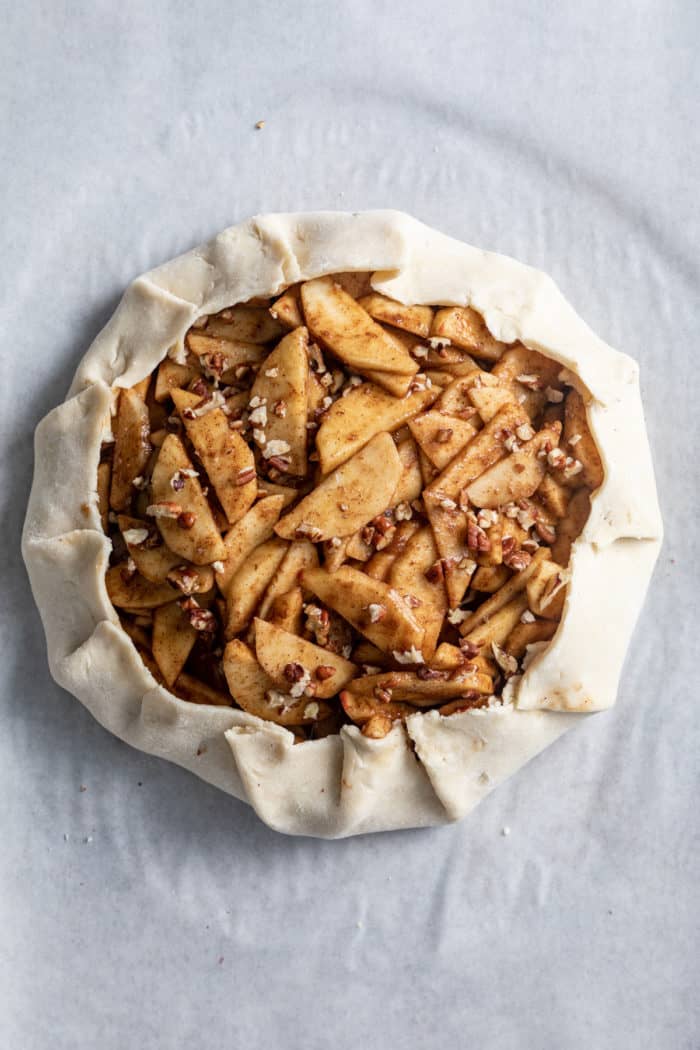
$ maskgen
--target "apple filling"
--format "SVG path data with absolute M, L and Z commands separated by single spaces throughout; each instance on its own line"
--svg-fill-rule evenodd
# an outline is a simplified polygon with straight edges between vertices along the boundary
M 123 626 L 155 679 L 185 702 L 232 706 L 289 728 L 300 742 L 334 733 L 351 722 L 378 739 L 409 714 L 433 708 L 446 716 L 472 707 L 502 704 L 504 685 L 554 636 L 566 601 L 570 552 L 589 515 L 591 494 L 603 481 L 602 463 L 589 428 L 584 397 L 562 365 L 519 343 L 499 343 L 473 308 L 400 304 L 372 291 L 368 274 L 345 273 L 293 285 L 273 300 L 255 300 L 198 320 L 151 377 L 117 394 L 112 443 L 103 445 L 97 483 L 103 526 L 113 545 L 105 584 Z

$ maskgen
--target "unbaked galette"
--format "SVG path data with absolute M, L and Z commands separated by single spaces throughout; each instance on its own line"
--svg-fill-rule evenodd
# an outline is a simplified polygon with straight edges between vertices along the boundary
M 136 280 L 82 362 L 67 400 L 37 430 L 35 479 L 24 533 L 24 554 L 46 630 L 52 673 L 118 735 L 144 750 L 171 758 L 254 806 L 263 820 L 282 831 L 329 837 L 454 820 L 582 716 L 613 704 L 624 655 L 658 550 L 661 526 L 639 395 L 636 364 L 595 338 L 544 274 L 448 238 L 399 213 L 267 215 L 226 231 L 210 243 Z

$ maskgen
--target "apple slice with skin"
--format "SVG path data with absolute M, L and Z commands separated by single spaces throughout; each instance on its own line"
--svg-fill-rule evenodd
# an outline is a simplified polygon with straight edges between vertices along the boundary
M 335 537 L 349 536 L 373 518 L 388 508 L 402 472 L 401 463 L 394 442 L 389 434 L 383 433 L 373 438 L 361 451 L 324 478 L 316 488 L 277 523 L 275 533 L 284 538 L 305 537 L 317 542 Z
M 402 653 L 414 650 L 420 651 L 423 642 L 424 630 L 400 595 L 390 586 L 348 566 L 341 566 L 336 572 L 331 574 L 320 568 L 307 570 L 302 574 L 302 586 L 311 591 L 325 604 L 338 613 L 379 648 L 388 652 L 397 651 Z
M 167 546 L 182 558 L 198 565 L 206 565 L 225 557 L 225 547 L 208 503 L 203 493 L 191 461 L 177 435 L 169 434 L 160 449 L 153 471 L 151 482 L 151 498 L 157 524 Z M 178 517 L 162 517 L 158 511 L 172 509 L 174 505 L 194 517 L 189 527 L 183 528 L 178 522 Z M 171 483 L 174 479 L 183 486 L 176 491 Z
M 382 431 L 393 432 L 433 402 L 437 392 L 432 389 L 417 391 L 404 398 L 397 398 L 372 383 L 363 383 L 344 397 L 338 399 L 327 412 L 316 436 L 316 442 L 322 473 L 327 474 L 358 451 L 373 437 Z
M 307 466 L 307 429 L 308 379 L 309 369 L 307 352 L 308 346 L 308 333 L 306 328 L 299 327 L 285 336 L 271 353 L 259 370 L 251 391 L 251 401 L 256 403 L 263 402 L 266 416 L 266 424 L 262 427 L 268 444 L 274 441 L 284 441 L 290 449 L 282 454 L 289 461 L 289 473 L 301 476 L 305 475 Z
M 261 544 L 253 550 L 229 582 L 227 590 L 227 621 L 224 635 L 228 640 L 243 630 L 250 622 L 266 590 L 277 571 L 288 548 L 288 544 L 282 540 L 274 538 Z
M 303 283 L 301 290 L 301 297 L 307 325 L 313 336 L 326 346 L 341 360 L 352 369 L 363 374 L 369 370 L 378 374 L 385 372 L 404 375 L 414 375 L 418 370 L 418 366 L 399 342 L 391 338 L 368 314 L 332 277 L 324 277 Z
M 114 429 L 115 444 L 113 457 L 110 493 L 110 505 L 113 510 L 119 512 L 127 511 L 136 492 L 133 483 L 135 479 L 143 474 L 152 451 L 152 447 L 149 439 L 150 425 L 148 409 L 139 393 L 132 389 L 122 389 L 119 394 Z
M 265 672 L 250 649 L 237 638 L 226 644 L 223 657 L 223 669 L 231 695 L 243 710 L 259 718 L 284 726 L 311 724 L 331 714 L 331 707 L 326 703 L 305 697 L 297 699 L 279 691 L 275 683 Z
M 205 468 L 229 523 L 233 524 L 241 518 L 254 502 L 257 492 L 257 481 L 254 454 L 240 434 L 230 429 L 227 417 L 220 408 L 214 408 L 198 416 L 202 400 L 198 395 L 182 390 L 172 390 L 172 398 L 185 426 L 186 432 Z M 251 479 L 241 485 L 241 480 L 251 474 Z
M 152 653 L 167 685 L 171 687 L 184 667 L 197 638 L 197 632 L 190 624 L 178 602 L 172 602 L 154 610 L 152 641 Z
M 288 690 L 293 681 L 286 676 L 285 669 L 295 664 L 310 674 L 313 685 L 313 697 L 321 699 L 330 698 L 347 685 L 358 673 L 358 669 L 354 663 L 332 652 L 261 619 L 255 619 L 255 644 L 257 659 L 265 671 L 277 684 L 278 688 Z

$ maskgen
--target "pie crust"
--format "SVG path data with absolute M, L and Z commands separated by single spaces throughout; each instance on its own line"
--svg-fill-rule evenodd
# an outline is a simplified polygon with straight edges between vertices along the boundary
M 581 320 L 548 276 L 513 260 L 456 241 L 399 212 L 264 214 L 227 230 L 209 242 L 135 280 L 80 365 L 66 400 L 38 424 L 34 479 L 23 535 L 23 554 L 46 633 L 50 671 L 57 682 L 80 699 L 102 725 L 133 746 L 175 762 L 254 807 L 261 820 L 281 832 L 331 838 L 382 830 L 443 824 L 463 817 L 490 791 L 585 715 L 614 704 L 625 654 L 660 547 L 662 526 L 640 397 L 637 362 L 605 345 Z M 562 363 L 588 397 L 588 422 L 604 465 L 604 481 L 592 498 L 590 515 L 572 550 L 569 587 L 560 626 L 553 640 L 507 685 L 506 704 L 472 709 L 443 718 L 436 710 L 412 715 L 381 739 L 367 739 L 354 724 L 337 734 L 295 746 L 292 732 L 237 709 L 189 704 L 155 682 L 121 625 L 104 584 L 112 544 L 102 531 L 96 484 L 101 445 L 110 438 L 114 394 L 145 379 L 169 353 L 176 356 L 188 329 L 200 317 L 255 297 L 276 295 L 292 283 L 343 271 L 372 271 L 372 289 L 402 303 L 474 307 L 497 340 L 521 343 Z

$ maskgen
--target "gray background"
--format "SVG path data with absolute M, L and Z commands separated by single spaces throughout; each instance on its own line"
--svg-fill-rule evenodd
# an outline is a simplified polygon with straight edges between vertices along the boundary
M 695 0 L 390 3 L 278 3 L 34 2 L 4 6 L 0 70 L 4 249 L 0 255 L 1 344 L 4 559 L 0 897 L 0 1045 L 8 1050 L 189 1047 L 306 1048 L 685 1048 L 698 1047 L 697 751 L 699 731 L 695 618 L 698 553 L 698 131 L 700 18 Z M 136 753 L 107 734 L 48 676 L 42 632 L 18 555 L 20 527 L 30 483 L 32 429 L 65 393 L 72 371 L 132 277 L 258 210 L 401 207 L 454 235 L 549 270 L 596 332 L 639 358 L 668 536 L 631 654 L 618 705 L 554 745 L 457 827 L 329 843 L 280 837 L 259 824 L 251 810 L 162 761 Z

